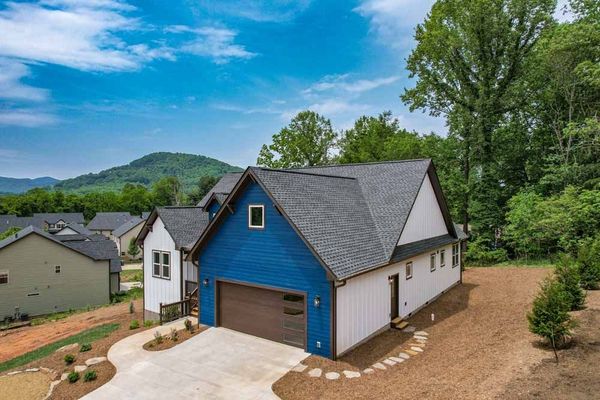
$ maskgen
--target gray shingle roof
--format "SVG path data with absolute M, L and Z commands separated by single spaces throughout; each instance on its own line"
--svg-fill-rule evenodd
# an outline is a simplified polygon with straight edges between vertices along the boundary
M 90 230 L 108 230 L 112 231 L 116 229 L 123 224 L 134 217 L 129 212 L 98 212 L 86 227 Z
M 458 239 L 463 240 L 464 240 L 468 239 L 468 236 L 462 228 L 462 225 L 454 223 L 455 230 L 457 234 Z
M 28 226 L 34 226 L 41 229 L 45 228 L 45 222 L 53 224 L 61 220 L 68 224 L 73 223 L 84 225 L 84 218 L 82 213 L 36 213 L 31 217 L 19 217 L 15 215 L 0 215 L 0 234 L 12 227 L 24 228 Z
M 459 241 L 460 239 L 452 237 L 451 235 L 442 235 L 439 236 L 405 244 L 396 247 L 392 257 L 392 262 L 399 262 L 434 249 Z
M 112 233 L 115 237 L 119 237 L 128 232 L 132 229 L 139 225 L 139 224 L 144 222 L 144 219 L 140 218 L 141 217 L 134 216 L 129 220 L 124 223 L 113 231 Z
M 78 223 L 70 223 L 64 228 L 62 229 L 69 228 L 74 231 L 81 235 L 91 235 L 92 233 L 91 231 L 84 226 Z
M 242 175 L 241 171 L 238 173 L 228 173 L 224 174 L 220 180 L 215 185 L 203 198 L 196 206 L 205 207 L 208 201 L 213 193 L 223 193 L 227 194 L 231 192 L 231 191 L 237 183 Z
M 155 209 L 164 224 L 166 229 L 173 239 L 177 248 L 182 248 L 187 249 L 193 246 L 209 223 L 208 213 L 199 207 L 162 207 Z
M 68 224 L 75 223 L 84 225 L 85 221 L 84 217 L 82 213 L 34 213 L 33 217 L 40 218 L 49 223 L 53 224 L 61 220 Z

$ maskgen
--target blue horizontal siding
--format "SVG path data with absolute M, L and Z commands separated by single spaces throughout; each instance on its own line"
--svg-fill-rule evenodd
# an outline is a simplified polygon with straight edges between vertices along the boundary
M 276 210 L 268 197 L 257 183 L 249 183 L 235 204 L 235 214 L 225 213 L 220 218 L 225 218 L 199 254 L 200 271 L 200 283 L 205 279 L 209 279 L 209 285 L 200 287 L 201 322 L 206 325 L 215 326 L 215 279 L 232 280 L 305 292 L 307 304 L 307 351 L 327 357 L 331 357 L 330 341 L 330 326 L 331 286 L 326 276 L 326 272 L 305 244 L 288 223 Z M 265 208 L 265 228 L 261 230 L 248 229 L 248 204 L 263 204 Z M 316 295 L 320 296 L 321 304 L 318 308 L 312 304 Z M 316 346 L 320 341 L 320 349 Z

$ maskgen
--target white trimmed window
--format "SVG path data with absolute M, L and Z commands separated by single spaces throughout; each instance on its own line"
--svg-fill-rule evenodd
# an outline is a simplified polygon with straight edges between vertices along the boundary
M 413 274 L 413 264 L 412 262 L 408 262 L 407 264 L 406 262 L 406 280 L 408 280 L 412 278 Z
M 170 279 L 171 261 L 170 252 L 167 252 L 154 250 L 152 254 L 153 258 L 152 271 L 152 276 L 165 279 Z
M 263 229 L 265 225 L 264 205 L 249 205 L 248 210 L 248 224 L 249 228 L 254 229 Z
M 432 272 L 436 270 L 436 253 L 431 253 L 430 256 L 430 271 Z
M 445 265 L 445 250 L 440 250 L 440 267 L 444 267 Z
M 457 243 L 452 245 L 452 266 L 453 268 L 459 265 L 460 261 L 459 244 Z
M 9 283 L 9 272 L 7 271 L 0 271 L 0 285 L 4 285 Z

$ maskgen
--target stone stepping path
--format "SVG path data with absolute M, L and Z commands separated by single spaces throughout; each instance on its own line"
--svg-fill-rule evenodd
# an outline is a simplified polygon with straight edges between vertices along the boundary
M 401 352 L 397 356 L 391 356 L 372 365 L 361 372 L 357 371 L 343 370 L 342 373 L 333 371 L 325 373 L 325 378 L 329 380 L 338 380 L 342 375 L 348 379 L 352 379 L 359 378 L 364 375 L 374 374 L 378 370 L 382 371 L 402 363 L 411 358 L 411 356 L 416 356 L 424 352 L 424 348 L 428 339 L 429 334 L 424 331 L 416 331 L 415 326 L 408 326 L 401 331 L 406 332 L 413 333 L 413 342 L 407 344 Z M 324 374 L 321 368 L 313 368 L 308 371 L 307 375 L 312 378 L 319 378 Z M 303 373 L 309 366 L 299 363 L 290 370 L 294 372 Z

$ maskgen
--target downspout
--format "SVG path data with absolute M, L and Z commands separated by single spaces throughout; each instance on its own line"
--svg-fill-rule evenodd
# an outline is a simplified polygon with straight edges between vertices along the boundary
M 332 320 L 331 327 L 331 352 L 332 356 L 331 359 L 335 361 L 337 358 L 337 288 L 334 280 L 331 283 L 332 296 L 331 307 L 331 322 Z

